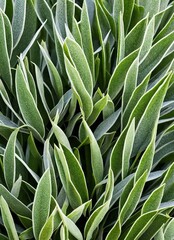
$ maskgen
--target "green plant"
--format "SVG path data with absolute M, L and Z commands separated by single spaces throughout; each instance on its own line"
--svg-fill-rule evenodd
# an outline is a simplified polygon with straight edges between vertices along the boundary
M 107 0 L 86 0 L 82 1 L 68 0 L 0 0 L 0 94 L 1 98 L 0 117 L 0 240 L 32 239 L 41 240 L 57 239 L 129 240 L 142 239 L 168 240 L 173 239 L 174 177 L 174 54 L 174 2 L 167 0 Z

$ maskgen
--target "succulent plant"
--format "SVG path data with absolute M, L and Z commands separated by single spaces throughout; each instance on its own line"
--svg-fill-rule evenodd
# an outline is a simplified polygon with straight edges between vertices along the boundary
M 134 240 L 139 239 L 172 240 L 174 235 L 174 221 L 173 217 L 174 199 L 174 51 L 174 2 L 167 0 L 82 0 L 0 0 L 0 161 L 0 240 L 30 239 L 43 240 L 83 240 Z

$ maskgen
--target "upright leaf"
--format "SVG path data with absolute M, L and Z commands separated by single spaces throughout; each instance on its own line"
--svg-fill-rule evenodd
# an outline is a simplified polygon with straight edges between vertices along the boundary
M 108 93 L 112 100 L 113 99 L 118 95 L 118 94 L 122 88 L 124 84 L 125 79 L 127 72 L 130 67 L 132 63 L 135 59 L 137 56 L 138 52 L 136 51 L 135 51 L 122 60 L 119 64 L 115 69 L 113 73 L 109 82 L 108 89 Z
M 125 42 L 125 54 L 126 56 L 140 47 L 142 43 L 146 28 L 147 24 L 147 17 L 143 19 L 137 23 L 133 29 L 131 29 L 131 30 L 126 37 Z
M 86 89 L 84 84 L 80 76 L 80 75 L 77 70 L 71 63 L 67 57 L 65 55 L 65 62 L 67 73 L 72 85 L 72 87 L 79 102 L 80 106 L 83 110 L 86 119 L 87 118 L 88 118 L 92 112 L 93 106 L 92 100 L 90 95 Z M 87 85 L 87 82 L 86 83 Z
M 68 50 L 67 55 L 69 55 L 70 60 L 73 64 L 79 74 L 86 89 L 90 96 L 92 95 L 93 89 L 93 80 L 91 72 L 85 55 L 83 51 L 79 45 L 73 40 L 69 38 L 67 38 L 64 44 L 65 54 Z
M 109 207 L 111 199 L 113 192 L 114 182 L 114 178 L 112 170 L 111 169 L 109 170 L 108 181 L 106 187 L 105 196 L 105 200 L 103 204 L 94 211 L 88 220 L 85 226 L 84 235 L 85 233 L 86 239 L 87 240 L 88 240 L 92 239 L 93 235 L 93 234 L 95 230 L 103 219 L 109 209 Z
M 164 190 L 165 185 L 163 185 L 154 190 L 143 205 L 142 210 L 142 212 L 143 214 L 151 211 L 158 210 L 159 207 L 163 196 Z
M 171 80 L 171 75 L 169 75 L 165 81 L 154 95 L 148 105 L 137 127 L 136 132 L 133 151 L 131 156 L 135 156 L 139 151 L 145 150 L 144 149 L 147 145 L 148 144 L 152 134 L 150 134 L 150 132 L 152 133 L 154 127 L 159 116 L 159 112 L 169 84 L 170 78 Z M 155 108 L 155 112 L 154 110 Z
M 8 188 L 11 190 L 15 181 L 16 175 L 16 164 L 15 155 L 16 139 L 18 131 L 18 129 L 11 134 L 11 135 L 8 141 L 4 154 L 3 164 L 4 166 L 4 175 Z
M 94 78 L 94 63 L 93 48 L 92 37 L 90 24 L 88 11 L 87 6 L 86 0 L 83 3 L 83 5 L 81 15 L 80 29 L 82 38 L 82 43 L 85 55 L 89 65 L 93 78 Z
M 18 44 L 23 33 L 25 24 L 26 12 L 26 0 L 22 1 L 18 0 L 16 0 L 14 6 L 14 11 L 12 23 L 13 37 L 13 41 L 14 47 Z
M 0 202 L 2 217 L 4 224 L 8 234 L 9 240 L 19 240 L 16 230 L 14 222 L 11 214 L 7 203 L 3 197 L 1 195 L 0 200 Z
M 1 54 L 0 63 L 0 75 L 2 79 L 6 84 L 9 89 L 12 90 L 12 78 L 10 66 L 10 60 L 8 54 L 8 50 L 7 46 L 6 35 L 5 24 L 2 10 L 0 8 L 0 50 Z
M 96 184 L 98 183 L 102 180 L 103 176 L 103 161 L 100 149 L 96 140 L 91 130 L 85 120 L 83 120 L 83 124 L 85 128 L 87 136 L 88 136 L 90 142 L 91 156 L 91 162 L 93 174 L 94 179 Z
M 130 125 L 126 135 L 123 149 L 122 160 L 122 178 L 125 178 L 127 175 L 129 170 L 130 164 L 130 159 L 133 146 L 135 134 L 135 119 L 133 119 L 131 124 Z
M 43 175 L 39 182 L 37 187 L 36 190 L 34 198 L 32 213 L 33 229 L 34 235 L 36 239 L 39 239 L 39 235 L 41 231 L 41 230 L 48 218 L 49 213 L 50 209 L 51 197 L 51 181 L 49 169 L 43 174 Z
M 152 70 L 154 70 L 157 65 L 161 62 L 164 57 L 166 53 L 173 43 L 174 33 L 174 31 L 163 38 L 155 44 L 153 46 L 148 53 L 146 57 L 140 65 L 139 70 L 138 80 L 139 84 Z
M 15 80 L 16 84 L 16 88 L 17 98 L 20 110 L 23 117 L 27 124 L 32 127 L 43 137 L 45 133 L 44 124 L 41 116 L 39 112 L 35 102 L 29 90 L 25 79 L 20 66 L 18 66 L 17 69 L 16 74 L 16 78 Z

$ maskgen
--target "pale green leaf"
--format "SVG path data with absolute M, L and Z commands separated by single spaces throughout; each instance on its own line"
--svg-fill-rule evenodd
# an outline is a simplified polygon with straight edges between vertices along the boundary
M 158 213 L 156 217 L 152 223 L 139 239 L 140 240 L 148 239 L 152 239 L 155 235 L 160 229 L 163 225 L 164 224 L 169 220 L 169 217 L 163 214 Z
M 163 38 L 155 44 L 152 47 L 143 61 L 140 65 L 139 69 L 138 82 L 140 83 L 151 71 L 155 69 L 157 65 L 161 62 L 164 57 L 166 53 L 173 43 L 174 33 L 174 31 Z
M 151 211 L 158 210 L 159 207 L 164 193 L 164 189 L 165 185 L 161 185 L 161 186 L 155 189 L 150 195 L 143 205 L 141 213 L 143 214 Z
M 10 212 L 10 210 L 7 203 L 3 197 L 1 195 L 0 199 L 0 203 L 2 216 L 4 224 L 8 234 L 9 240 L 19 240 L 16 230 L 15 226 L 14 221 Z
M 154 95 L 151 99 L 146 109 L 141 118 L 140 122 L 139 122 L 137 127 L 136 132 L 134 143 L 133 151 L 132 152 L 132 156 L 134 156 L 140 151 L 144 150 L 147 145 L 148 145 L 151 138 L 152 132 L 157 120 L 158 120 L 160 108 L 165 96 L 169 83 L 171 77 L 171 73 L 166 79 L 163 84 L 162 84 Z
M 1 184 L 0 185 L 0 195 L 2 195 L 6 201 L 11 210 L 17 214 L 28 217 L 31 217 L 31 210 L 26 206 L 19 200 L 14 196 Z
M 142 214 L 137 220 L 136 220 L 131 228 L 125 238 L 125 240 L 130 240 L 134 239 L 135 240 L 139 239 L 139 238 L 145 231 L 150 225 L 153 221 L 157 214 L 157 211 L 152 211 L 150 212 Z
M 171 240 L 173 237 L 174 221 L 174 219 L 172 219 L 167 225 L 164 232 L 164 239 L 167 240 Z
M 104 203 L 94 211 L 86 223 L 84 233 L 86 237 L 86 240 L 88 240 L 92 239 L 93 234 L 95 230 L 103 219 L 109 209 L 109 207 L 111 199 L 113 192 L 114 182 L 114 178 L 112 170 L 109 171 L 107 186 L 106 184 L 106 187 Z
M 147 24 L 147 17 L 143 19 L 137 23 L 133 29 L 131 29 L 131 30 L 128 34 L 125 39 L 125 54 L 126 56 L 140 47 L 142 43 L 146 28 Z
M 87 60 L 93 77 L 94 77 L 94 59 L 93 52 L 94 52 L 93 48 L 92 37 L 90 24 L 89 20 L 89 16 L 90 12 L 88 15 L 87 3 L 85 3 L 89 1 L 84 0 L 81 15 L 80 28 L 82 40 L 82 43 L 85 55 Z
M 15 155 L 16 139 L 18 131 L 18 129 L 17 129 L 11 134 L 6 147 L 4 154 L 3 164 L 4 166 L 4 175 L 8 188 L 11 190 L 15 181 L 16 175 L 16 164 Z
M 24 30 L 26 14 L 26 0 L 22 1 L 20 0 L 16 0 L 14 6 L 14 10 L 12 23 L 13 37 L 13 41 L 14 49 L 19 42 Z
M 35 238 L 38 239 L 39 239 L 39 235 L 43 226 L 48 218 L 49 213 L 50 209 L 51 195 L 51 182 L 50 173 L 48 169 L 43 175 L 39 182 L 35 193 L 32 211 L 33 230 Z
M 48 68 L 49 73 L 51 82 L 55 91 L 59 98 L 61 98 L 63 94 L 63 87 L 61 79 L 59 74 L 56 68 L 50 58 L 50 57 L 47 52 L 45 48 L 46 48 L 45 43 L 41 44 L 44 46 L 39 45 L 42 53 L 43 55 Z
M 2 10 L 0 8 L 0 50 L 1 54 L 0 67 L 0 75 L 2 79 L 6 84 L 11 91 L 12 89 L 12 78 L 10 66 L 10 60 L 8 55 L 8 51 L 6 37 L 5 23 Z
M 134 140 L 135 134 L 135 119 L 133 119 L 132 122 L 129 127 L 127 131 L 127 133 L 125 139 L 123 150 L 122 159 L 122 179 L 124 179 L 128 174 L 129 169 L 130 165 L 130 160 L 131 154 L 133 147 Z
M 18 103 L 23 117 L 27 124 L 32 127 L 43 137 L 45 133 L 44 124 L 41 116 L 39 112 L 35 102 L 29 90 L 23 73 L 20 66 L 17 67 L 16 76 L 16 80 L 15 78 L 16 84 L 16 90 Z
M 92 100 L 90 95 L 87 91 L 83 82 L 77 70 L 73 66 L 66 56 L 65 57 L 65 62 L 67 73 L 71 82 L 73 90 L 74 90 L 80 105 L 80 106 L 83 110 L 86 118 L 88 118 L 92 112 L 93 106 Z
M 78 44 L 73 40 L 69 38 L 66 38 L 64 45 L 64 48 L 65 52 L 70 59 L 70 60 L 73 64 L 79 74 L 80 77 L 85 87 L 85 88 L 89 94 L 91 96 L 93 92 L 93 80 L 91 72 L 85 55 L 84 52 Z
M 126 75 L 124 87 L 122 98 L 122 110 L 123 112 L 126 107 L 136 87 L 137 83 L 138 69 L 139 60 L 137 57 L 131 65 Z
M 96 184 L 100 182 L 102 180 L 103 176 L 103 161 L 100 149 L 98 144 L 91 130 L 85 120 L 83 118 L 83 123 L 85 130 L 90 142 L 91 158 L 91 163 L 93 175 L 94 179 Z
M 144 173 L 135 184 L 130 193 L 122 209 L 121 210 L 120 215 L 120 219 L 121 223 L 122 223 L 126 222 L 128 218 L 129 218 L 134 211 L 139 201 L 145 184 L 147 176 L 147 171 L 144 172 Z
M 131 65 L 133 61 L 134 61 L 138 54 L 138 51 L 135 51 L 122 60 L 115 69 L 110 79 L 108 87 L 108 93 L 112 100 L 113 99 L 118 95 L 118 94 L 121 90 L 124 84 L 125 79 L 127 72 Z

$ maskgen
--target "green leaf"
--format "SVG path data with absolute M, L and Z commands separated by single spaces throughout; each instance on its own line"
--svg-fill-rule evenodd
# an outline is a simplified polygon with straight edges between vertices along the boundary
M 124 17 L 125 31 L 127 32 L 129 27 L 132 15 L 135 2 L 135 0 L 124 0 Z
M 65 0 L 61 1 L 63 0 L 57 0 L 56 11 L 56 19 L 55 17 L 56 26 L 58 26 L 58 30 L 63 38 L 65 38 L 66 35 L 65 30 L 65 23 L 67 23 L 67 1 Z
M 130 240 L 134 239 L 135 240 L 139 239 L 139 238 L 150 225 L 153 221 L 157 214 L 157 211 L 153 211 L 143 214 L 135 221 L 133 225 L 124 239 L 126 240 Z
M 11 190 L 15 181 L 16 175 L 16 164 L 15 155 L 16 139 L 18 131 L 18 129 L 17 129 L 11 134 L 6 147 L 4 154 L 3 164 L 4 166 L 4 175 L 8 188 Z
M 93 106 L 92 100 L 90 95 L 87 91 L 83 82 L 78 72 L 75 67 L 71 64 L 67 57 L 65 55 L 65 63 L 68 76 L 69 76 L 69 80 L 70 80 L 72 85 L 72 89 L 73 89 L 76 95 L 77 99 L 79 102 L 80 106 L 83 110 L 86 118 L 88 118 L 92 112 Z
M 72 30 L 72 34 L 76 42 L 82 47 L 82 38 L 79 25 L 76 19 L 73 17 L 73 23 Z
M 126 56 L 140 47 L 142 43 L 146 28 L 147 24 L 147 17 L 143 19 L 137 23 L 133 29 L 131 29 L 131 30 L 128 34 L 125 39 L 125 54 Z
M 18 44 L 17 45 L 13 50 L 11 61 L 11 65 L 14 67 L 16 65 L 17 61 L 17 56 L 19 56 L 27 47 L 28 49 L 28 45 L 31 46 L 30 43 L 32 43 L 32 41 L 34 37 L 35 34 L 35 32 L 37 37 L 36 29 L 37 25 L 37 16 L 34 8 L 33 1 L 31 0 L 27 0 L 26 3 L 26 13 L 25 24 L 24 28 L 23 33 Z M 40 32 L 40 28 L 38 31 Z M 25 54 L 22 55 L 25 56 Z M 32 25 L 31 23 L 32 21 Z M 42 26 L 41 27 L 42 29 Z M 26 54 L 26 51 L 25 52 Z
M 6 14 L 2 13 L 3 14 L 5 29 L 6 38 L 7 48 L 8 53 L 9 57 L 10 58 L 11 58 L 13 47 L 13 43 L 12 28 L 11 23 L 9 19 Z
M 104 203 L 93 212 L 86 223 L 85 227 L 84 234 L 86 238 L 84 239 L 88 240 L 92 239 L 93 234 L 96 229 L 99 225 L 108 211 L 109 209 L 110 202 L 112 197 L 114 184 L 114 178 L 112 170 L 110 168 L 109 172 L 107 186 L 106 184 L 105 198 Z
M 118 119 L 120 115 L 121 111 L 121 109 L 119 109 L 115 112 L 114 112 L 109 116 L 102 122 L 98 125 L 94 132 L 94 137 L 95 135 L 96 140 L 98 140 L 106 134 L 109 130 L 115 123 Z
M 51 215 L 45 223 L 39 235 L 39 240 L 44 240 L 42 239 L 46 240 L 50 240 L 51 237 L 53 233 L 54 227 L 54 214 L 51 214 Z
M 46 25 L 45 23 L 45 27 L 47 31 L 53 39 L 53 26 L 52 28 L 53 15 L 51 10 L 47 2 L 48 1 L 42 0 L 36 0 L 35 3 L 35 9 L 37 14 L 40 21 L 43 22 L 46 20 L 47 20 Z
M 118 20 L 120 12 L 122 12 L 123 14 L 124 10 L 124 1 L 122 0 L 114 0 L 113 7 L 113 17 L 115 21 L 115 27 L 117 32 L 118 26 Z
M 114 174 L 114 177 L 117 178 L 121 172 L 122 168 L 122 160 L 124 144 L 125 139 L 127 132 L 127 130 L 129 129 L 125 128 L 120 135 L 117 140 L 112 150 L 110 157 L 110 165 L 112 170 Z
M 132 95 L 134 90 L 135 90 L 137 84 L 138 68 L 139 60 L 140 59 L 136 58 L 130 67 L 126 75 L 124 87 L 122 98 L 122 110 L 123 112 L 126 107 Z
M 75 223 L 79 220 L 83 213 L 85 216 L 86 214 L 87 209 L 91 208 L 91 200 L 90 200 L 88 201 L 85 203 L 84 203 L 77 208 L 73 210 L 69 215 L 68 213 L 68 218 L 69 218 Z
M 150 195 L 146 201 L 143 205 L 142 210 L 141 209 L 142 214 L 147 213 L 151 211 L 159 210 L 158 209 L 159 207 L 164 193 L 164 189 L 165 185 L 164 184 L 154 190 Z
M 90 144 L 91 156 L 91 163 L 93 175 L 94 179 L 96 184 L 100 182 L 102 180 L 103 176 L 103 161 L 100 149 L 96 140 L 91 130 L 85 120 L 83 118 L 83 123 L 86 133 L 87 137 L 88 136 Z
M 8 205 L 13 212 L 22 216 L 25 216 L 30 218 L 31 216 L 31 210 L 26 206 L 19 200 L 14 196 L 1 184 L 0 185 L 0 196 L 1 194 L 6 201 Z
M 125 38 L 124 29 L 123 14 L 122 12 L 119 13 L 118 22 L 118 43 L 117 50 L 118 48 L 117 52 L 118 50 L 117 57 L 117 64 L 120 63 L 121 60 L 124 59 L 125 55 Z
M 69 141 L 67 137 L 61 128 L 58 126 L 53 122 L 52 121 L 53 131 L 57 139 L 57 141 L 71 151 L 72 151 L 71 148 Z
M 61 79 L 59 74 L 56 68 L 50 58 L 50 57 L 47 52 L 45 48 L 43 47 L 46 47 L 44 43 L 42 45 L 44 46 L 39 45 L 40 48 L 43 55 L 48 68 L 49 73 L 51 82 L 55 91 L 59 98 L 61 98 L 63 94 L 63 87 Z
M 65 147 L 63 146 L 61 147 L 60 145 L 60 149 L 62 153 L 63 154 L 59 154 L 59 158 L 56 160 L 60 160 L 61 162 L 65 172 L 68 171 L 70 176 L 70 178 L 74 186 L 80 195 L 82 199 L 83 203 L 84 202 L 88 200 L 88 192 L 85 177 L 81 167 L 79 163 L 74 154 Z M 62 162 L 65 161 L 66 161 L 67 165 L 65 165 L 66 164 Z M 59 151 L 58 151 L 59 153 L 61 152 Z M 66 172 L 65 175 L 66 177 Z M 65 166 L 65 169 L 64 167 Z
M 69 38 L 66 38 L 64 45 L 64 50 L 67 55 L 72 63 L 74 68 L 76 68 L 77 72 L 78 72 L 81 79 L 85 87 L 85 88 L 89 94 L 91 96 L 93 92 L 93 80 L 91 72 L 85 55 L 83 51 L 79 45 L 73 40 Z
M 132 152 L 132 156 L 134 156 L 140 151 L 144 150 L 147 145 L 148 145 L 151 138 L 152 132 L 158 119 L 161 106 L 161 105 L 163 101 L 171 78 L 171 73 L 165 80 L 164 82 L 159 88 L 151 99 L 146 109 L 141 118 L 140 122 L 139 122 L 137 127 L 136 132 L 134 143 L 133 151 Z
M 173 237 L 174 221 L 174 219 L 172 219 L 167 225 L 164 232 L 164 239 L 167 240 L 171 240 Z
M 80 206 L 82 204 L 82 200 L 80 195 L 73 183 L 71 178 L 70 171 L 68 167 L 67 161 L 65 157 L 64 153 L 61 147 L 61 145 L 59 149 L 57 146 L 55 146 L 54 153 L 56 161 L 57 166 L 59 173 L 60 178 L 63 185 L 63 187 L 66 193 L 71 206 L 73 207 L 71 208 L 76 208 Z
M 137 169 L 135 173 L 135 181 L 136 181 L 143 175 L 144 171 L 148 170 L 147 171 L 149 175 L 150 172 L 152 167 L 153 161 L 155 150 L 155 145 L 156 133 L 156 129 L 155 127 L 152 138 L 148 146 L 142 156 L 137 167 Z
M 106 240 L 109 240 L 118 239 L 120 235 L 121 231 L 121 226 L 120 221 L 117 221 L 112 229 L 111 229 L 106 237 Z
M 34 238 L 33 234 L 33 230 L 31 226 L 30 228 L 29 228 L 25 230 L 20 234 L 20 238 L 21 240 L 32 239 Z
M 0 0 L 0 8 L 4 11 L 5 11 L 6 5 L 6 0 Z
M 126 221 L 131 215 L 134 211 L 139 201 L 145 184 L 147 176 L 147 171 L 144 172 L 144 173 L 135 184 L 130 193 L 124 205 L 121 210 L 120 215 L 120 219 L 121 223 L 125 223 Z
M 123 150 L 122 159 L 122 179 L 124 179 L 128 174 L 129 169 L 130 165 L 130 158 L 133 147 L 134 140 L 135 134 L 135 119 L 133 119 L 132 122 L 129 127 L 127 131 L 127 133 L 125 139 Z
M 110 79 L 108 87 L 108 93 L 112 100 L 113 99 L 118 95 L 118 94 L 121 90 L 124 84 L 125 78 L 128 71 L 133 61 L 134 61 L 138 54 L 138 51 L 135 51 L 129 55 L 122 60 L 115 69 Z
M 54 167 L 52 159 L 51 151 L 51 147 L 50 142 L 48 137 L 44 144 L 43 155 L 43 159 L 45 171 L 48 168 L 50 168 L 52 190 L 52 196 L 55 197 L 57 196 L 57 190 L 58 192 L 57 186 L 56 175 L 55 171 L 56 169 Z
M 66 227 L 71 234 L 75 237 L 75 239 L 79 240 L 83 240 L 83 237 L 79 229 L 71 219 L 70 219 L 63 213 L 58 204 L 57 205 L 58 212 L 60 216 L 60 217 L 62 220 L 64 226 L 66 226 Z
M 139 101 L 141 97 L 142 97 L 145 92 L 148 85 L 148 82 L 150 78 L 150 76 L 149 76 L 143 80 L 142 83 L 137 86 L 133 92 L 131 97 L 123 113 L 122 118 L 122 129 L 124 129 L 124 128 L 127 124 L 130 116 L 134 108 Z M 140 112 L 142 111 L 138 111 L 136 112 Z M 136 115 L 136 119 L 137 121 L 137 117 Z
M 151 71 L 155 69 L 162 60 L 166 54 L 166 53 L 173 43 L 174 33 L 174 31 L 163 38 L 155 44 L 152 47 L 143 61 L 140 65 L 139 69 L 138 82 L 140 83 Z
M 173 31 L 174 23 L 174 14 L 169 20 L 165 26 L 158 34 L 155 38 L 154 42 L 157 42 L 164 37 Z
M 51 181 L 49 169 L 43 174 L 43 175 L 38 184 L 34 198 L 32 213 L 33 229 L 34 235 L 36 239 L 39 239 L 39 235 L 41 231 L 41 230 L 48 218 L 49 213 L 50 209 L 51 197 Z
M 158 232 L 163 225 L 164 224 L 169 220 L 169 217 L 162 214 L 157 214 L 156 218 L 154 220 L 149 227 L 143 234 L 139 239 L 140 240 L 148 239 L 152 239 L 154 235 Z
M 17 199 L 19 197 L 20 189 L 21 191 L 22 178 L 20 175 L 19 178 L 15 181 L 11 190 L 11 192 Z
M 34 65 L 35 67 L 36 81 L 38 89 L 39 94 L 41 98 L 41 100 L 46 111 L 49 116 L 49 114 L 50 110 L 47 103 L 45 96 L 44 82 L 42 74 L 38 66 L 36 64 Z
M 14 6 L 14 10 L 12 23 L 13 37 L 13 41 L 14 49 L 16 46 L 19 42 L 24 30 L 26 15 L 26 0 L 22 1 L 18 0 L 16 0 Z
M 0 8 L 0 50 L 1 54 L 0 67 L 0 75 L 2 79 L 6 84 L 6 86 L 10 89 L 8 90 L 12 90 L 12 78 L 10 66 L 10 60 L 8 55 L 8 51 L 6 37 L 5 21 L 4 19 L 2 10 Z
M 96 102 L 93 108 L 93 110 L 90 116 L 87 121 L 88 125 L 91 126 L 96 120 L 100 114 L 107 104 L 108 100 L 108 95 L 104 96 L 100 99 L 100 100 Z
M 9 240 L 19 240 L 16 230 L 13 219 L 11 214 L 7 203 L 3 197 L 1 195 L 0 199 L 0 203 L 2 216 L 4 224 L 8 234 Z
M 20 110 L 23 117 L 27 124 L 32 127 L 43 137 L 45 133 L 44 124 L 41 116 L 39 112 L 35 102 L 28 88 L 27 83 L 25 79 L 20 66 L 17 67 L 16 76 L 16 80 L 15 78 L 16 84 L 16 90 L 17 98 Z
M 163 201 L 168 201 L 173 200 L 173 191 L 171 191 L 173 185 L 173 181 L 174 175 L 173 176 L 174 170 L 174 164 L 171 164 L 166 173 L 162 182 L 163 185 L 165 183 L 164 195 L 163 196 Z
M 139 55 L 140 61 L 143 61 L 146 56 L 151 48 L 153 40 L 155 28 L 155 17 L 153 17 L 149 22 L 144 33 L 143 41 L 140 47 L 140 50 Z
M 144 13 L 145 17 L 149 12 L 149 17 L 152 18 L 153 16 L 154 15 L 160 11 L 160 5 L 161 1 L 159 0 L 150 1 L 146 1 L 140 0 L 139 3 L 141 5 L 144 7 Z
M 88 200 L 88 192 L 86 183 L 85 176 L 83 172 L 82 168 L 79 163 L 79 162 L 73 153 L 66 148 L 67 147 L 62 146 L 63 151 L 65 155 L 65 156 L 68 166 L 70 173 L 71 178 L 73 183 L 77 190 L 80 194 L 83 201 L 84 202 Z
M 157 166 L 163 158 L 171 154 L 172 152 L 173 154 L 174 141 L 172 141 L 170 142 L 165 144 L 156 150 L 153 163 L 153 167 Z
M 94 59 L 93 52 L 94 52 L 92 40 L 91 28 L 90 25 L 88 12 L 86 0 L 83 3 L 83 5 L 81 15 L 80 28 L 82 40 L 82 43 L 85 55 L 89 65 L 93 78 L 94 78 Z

